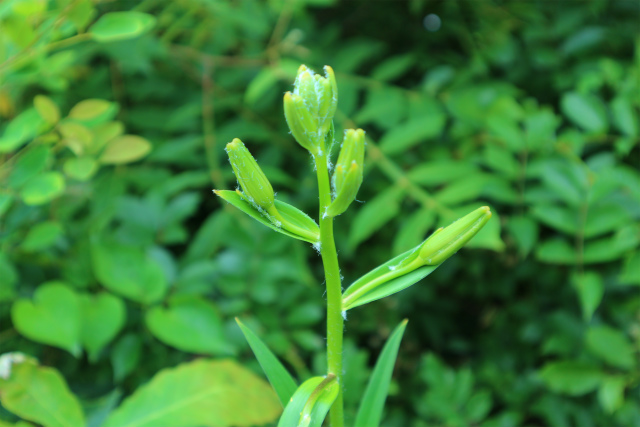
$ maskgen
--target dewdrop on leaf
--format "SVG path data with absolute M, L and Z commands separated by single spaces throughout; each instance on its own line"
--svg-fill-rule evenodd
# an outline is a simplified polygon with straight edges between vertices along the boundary
M 240 139 L 236 138 L 233 141 L 227 144 L 226 149 L 232 167 L 238 181 L 246 197 L 260 208 L 267 210 L 274 206 L 274 202 L 275 197 L 273 189 L 269 181 L 253 157 Z

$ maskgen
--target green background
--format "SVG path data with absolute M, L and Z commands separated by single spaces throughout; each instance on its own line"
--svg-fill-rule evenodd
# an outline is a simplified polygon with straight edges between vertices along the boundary
M 190 361 L 183 374 L 215 378 L 217 368 L 250 384 L 257 379 L 222 360 L 231 358 L 261 376 L 260 369 L 233 318 L 238 316 L 261 337 L 300 381 L 324 372 L 324 299 L 321 258 L 311 246 L 275 233 L 215 197 L 211 190 L 237 187 L 223 147 L 234 137 L 241 138 L 262 166 L 279 198 L 317 218 L 317 189 L 310 156 L 288 134 L 281 103 L 301 63 L 319 71 L 326 63 L 334 68 L 339 89 L 336 135 L 358 126 L 367 132 L 365 178 L 356 203 L 336 220 L 335 231 L 345 288 L 367 271 L 421 242 L 431 231 L 486 203 L 495 214 L 483 232 L 428 278 L 397 295 L 349 311 L 345 334 L 347 426 L 352 420 L 374 362 L 394 326 L 408 318 L 382 425 L 391 427 L 640 426 L 640 4 L 635 1 L 362 1 L 300 0 L 172 1 L 5 0 L 0 5 L 0 352 L 20 351 L 59 371 L 77 399 L 60 392 L 73 414 L 69 425 L 24 417 L 42 425 L 100 426 L 119 403 L 163 369 Z M 16 382 L 0 382 L 0 426 L 14 425 L 21 413 L 5 401 Z M 278 411 L 266 410 L 243 425 L 273 421 Z M 428 14 L 440 17 L 440 28 L 424 26 Z M 174 371 L 153 378 L 158 388 Z

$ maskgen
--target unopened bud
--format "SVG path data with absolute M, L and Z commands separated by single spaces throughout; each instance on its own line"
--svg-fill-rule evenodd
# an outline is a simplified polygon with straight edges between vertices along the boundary
M 332 177 L 332 181 L 335 197 L 327 212 L 328 216 L 335 216 L 339 215 L 345 211 L 355 198 L 363 180 L 364 152 L 364 132 L 362 129 L 354 130 L 351 129 L 346 131 L 338 160 Z
M 287 92 L 284 99 L 285 117 L 293 135 L 299 144 L 313 153 L 323 150 L 324 146 L 324 140 L 331 127 L 332 120 L 337 107 L 337 85 L 333 71 L 330 66 L 325 66 L 325 76 L 323 77 L 302 65 L 299 69 L 294 85 L 293 93 Z
M 454 222 L 454 223 L 443 229 L 436 230 L 421 246 L 418 254 L 424 265 L 439 265 L 454 254 L 482 229 L 492 215 L 489 207 L 485 206 L 479 208 Z
M 259 207 L 266 210 L 270 208 L 274 205 L 274 191 L 269 181 L 261 169 L 256 161 L 240 139 L 236 138 L 233 141 L 227 144 L 226 149 L 231 164 L 237 179 L 246 197 L 253 203 Z

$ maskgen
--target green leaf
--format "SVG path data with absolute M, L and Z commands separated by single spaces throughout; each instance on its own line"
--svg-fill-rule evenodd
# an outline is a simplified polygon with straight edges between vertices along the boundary
M 184 351 L 201 354 L 208 354 L 217 355 L 224 354 L 228 355 L 234 353 L 234 348 L 227 343 L 224 334 L 220 317 L 214 306 L 207 301 L 193 295 L 175 295 L 169 299 L 166 306 L 155 306 L 148 310 L 145 316 L 145 322 L 151 331 L 160 341 Z
M 154 27 L 156 20 L 153 16 L 145 13 L 130 11 L 124 12 L 113 12 L 107 13 L 100 17 L 97 22 L 92 25 L 89 31 L 93 39 L 101 43 L 110 42 L 129 39 L 137 37 L 149 31 Z
M 575 264 L 577 261 L 577 255 L 575 249 L 564 239 L 557 238 L 553 239 L 547 240 L 537 246 L 536 253 L 536 258 L 541 261 L 552 264 Z
M 0 302 L 13 300 L 15 296 L 15 288 L 18 281 L 18 274 L 15 268 L 4 253 L 0 253 Z
M 285 407 L 297 389 L 297 383 L 277 358 L 252 330 L 245 325 L 237 318 L 236 320 L 259 363 L 278 396 L 283 407 Z
M 538 205 L 534 206 L 531 212 L 533 216 L 546 225 L 570 235 L 576 234 L 578 230 L 578 225 L 579 213 L 563 206 L 551 205 Z
M 634 109 L 632 104 L 626 99 L 622 97 L 616 97 L 611 103 L 612 116 L 615 125 L 622 133 L 630 137 L 635 138 L 637 137 L 639 132 L 638 113 Z
M 67 121 L 65 120 L 58 125 L 57 129 L 63 137 L 63 141 L 68 148 L 75 154 L 78 156 L 83 155 L 86 151 L 91 149 L 93 144 L 94 136 L 87 126 L 73 121 Z
M 490 176 L 482 173 L 472 175 L 468 175 L 450 183 L 444 188 L 434 194 L 434 198 L 439 202 L 448 206 L 455 205 L 463 202 L 467 202 L 477 200 L 482 193 L 485 187 L 491 183 Z
M 329 409 L 337 396 L 339 390 L 339 386 L 334 375 L 330 375 L 326 377 L 314 377 L 309 379 L 299 386 L 291 398 L 286 407 L 278 423 L 278 427 L 308 427 L 312 426 L 316 427 L 320 427 Z
M 600 304 L 604 293 L 604 287 L 601 275 L 595 272 L 590 271 L 586 271 L 582 274 L 576 274 L 572 276 L 572 283 L 578 294 L 583 316 L 583 318 L 586 322 L 590 321 L 595 311 Z
M 100 293 L 95 295 L 91 295 L 85 294 L 80 296 L 80 306 L 82 323 L 80 334 L 80 340 L 87 351 L 91 361 L 96 361 L 101 350 L 115 337 L 125 324 L 126 316 L 126 308 L 124 302 L 119 298 L 108 293 Z
M 415 53 L 408 53 L 401 55 L 397 55 L 387 59 L 375 67 L 371 74 L 371 78 L 375 80 L 384 82 L 396 79 L 404 74 L 415 62 Z
M 423 208 L 418 210 L 403 221 L 400 229 L 394 239 L 392 252 L 397 253 L 401 253 L 420 244 L 424 239 L 424 237 L 433 226 L 435 222 L 435 211 L 433 210 Z
M 620 274 L 619 281 L 624 284 L 633 285 L 640 285 L 640 251 L 636 251 L 631 253 L 626 257 L 622 271 Z
M 94 119 L 107 112 L 112 107 L 112 103 L 108 101 L 100 99 L 86 99 L 76 104 L 69 112 L 68 117 L 75 120 L 86 121 Z
M 43 126 L 44 121 L 38 113 L 35 108 L 29 108 L 18 115 L 9 123 L 5 129 L 4 133 L 0 139 L 0 153 L 10 152 L 18 148 L 26 142 L 36 137 Z
M 419 184 L 430 186 L 445 184 L 458 179 L 466 177 L 478 172 L 478 168 L 471 163 L 449 160 L 444 160 L 428 163 L 422 163 L 415 167 L 407 174 L 410 180 Z
M 88 157 L 82 157 L 78 158 L 71 158 L 66 160 L 63 167 L 65 173 L 70 177 L 75 179 L 79 181 L 86 181 L 90 179 L 95 173 L 98 169 L 98 165 L 96 161 L 92 158 Z
M 269 67 L 265 67 L 252 79 L 247 88 L 245 94 L 245 102 L 250 105 L 256 104 L 264 95 L 276 85 L 279 79 L 278 75 L 275 70 Z
M 605 411 L 610 414 L 613 413 L 623 405 L 624 401 L 624 390 L 628 381 L 624 376 L 616 375 L 608 375 L 603 379 L 598 391 L 598 400 Z
M 60 196 L 65 191 L 65 181 L 63 175 L 58 172 L 53 171 L 37 175 L 26 183 L 21 192 L 21 196 L 25 204 L 30 205 L 40 205 L 48 202 Z
M 264 215 L 253 206 L 244 198 L 238 192 L 229 190 L 216 190 L 215 194 L 242 211 L 273 230 L 280 233 L 294 238 L 312 243 L 317 243 L 317 240 L 311 240 L 303 236 L 298 235 L 275 225 Z M 291 205 L 276 200 L 275 205 L 280 214 L 288 221 L 306 230 L 319 236 L 319 227 L 308 215 Z
M 151 146 L 150 142 L 140 136 L 130 135 L 124 135 L 115 138 L 108 142 L 98 161 L 104 164 L 122 164 L 134 162 L 146 156 L 151 150 Z
M 626 208 L 617 203 L 600 203 L 588 209 L 584 229 L 584 238 L 588 239 L 617 230 L 621 225 L 632 221 L 630 214 Z
M 579 396 L 590 392 L 596 389 L 600 383 L 602 378 L 602 373 L 600 369 L 586 362 L 576 361 L 559 361 L 547 363 L 540 372 L 540 377 L 552 391 L 573 396 Z
M 586 337 L 586 344 L 590 351 L 607 363 L 616 367 L 627 370 L 631 370 L 634 365 L 634 348 L 627 338 L 624 333 L 608 326 L 604 325 L 590 328 L 587 332 Z
M 585 94 L 574 92 L 568 92 L 561 98 L 561 110 L 570 120 L 580 127 L 587 131 L 594 132 L 606 132 L 608 127 L 607 114 L 605 107 L 601 99 L 595 95 Z
M 375 281 L 381 280 L 381 278 L 387 275 L 390 277 L 398 264 L 414 253 L 422 245 L 418 245 L 417 247 L 397 256 L 369 272 L 351 284 L 343 294 L 343 310 L 347 310 L 388 296 L 403 290 L 419 281 L 434 271 L 439 265 L 421 267 L 407 274 L 384 281 L 380 285 L 376 286 L 371 290 L 363 291 L 368 285 Z
M 58 107 L 49 97 L 42 95 L 37 95 L 34 99 L 34 106 L 38 113 L 42 118 L 46 122 L 53 125 L 57 123 L 60 119 L 60 112 Z
M 141 249 L 136 247 L 96 240 L 92 242 L 91 253 L 93 268 L 96 277 L 101 284 L 112 291 L 132 300 L 145 304 L 149 304 L 158 301 L 164 296 L 167 286 L 167 280 L 160 265 Z
M 75 356 L 80 354 L 80 341 L 81 319 L 80 302 L 77 294 L 71 289 L 60 282 L 50 282 L 39 286 L 34 294 L 33 301 L 25 299 L 16 300 L 11 309 L 11 315 L 14 326 L 24 336 L 35 341 L 65 349 Z
M 274 421 L 280 411 L 278 400 L 268 384 L 232 360 L 216 360 L 198 359 L 192 362 L 183 364 L 175 368 L 165 369 L 156 374 L 148 383 L 140 387 L 111 414 L 102 427 L 175 427 L 214 426 L 220 427 L 261 425 Z
M 33 252 L 45 249 L 54 244 L 63 233 L 62 225 L 56 221 L 46 221 L 35 225 L 34 227 L 30 229 L 21 246 L 24 251 Z
M 114 345 L 111 351 L 111 363 L 113 367 L 114 378 L 116 382 L 120 382 L 130 373 L 136 368 L 140 360 L 142 352 L 142 344 L 139 336 L 134 333 L 128 333 L 118 340 Z
M 355 422 L 353 427 L 378 427 L 382 419 L 382 413 L 389 389 L 391 379 L 399 348 L 408 320 L 404 319 L 395 329 L 385 344 L 374 369 L 359 407 Z
M 521 256 L 526 257 L 530 252 L 538 241 L 539 229 L 538 224 L 529 217 L 527 216 L 516 216 L 510 218 L 507 226 L 520 252 Z
M 8 184 L 10 188 L 16 189 L 22 186 L 31 179 L 43 171 L 51 159 L 51 149 L 43 145 L 38 145 L 32 148 L 31 148 L 23 155 L 19 157 L 11 171 L 11 174 L 9 175 Z
M 85 418 L 78 400 L 70 391 L 64 379 L 56 369 L 38 366 L 34 360 L 19 353 L 9 353 L 0 356 L 0 366 L 7 369 L 0 377 L 0 402 L 4 408 L 27 420 L 33 421 L 46 427 L 86 427 Z
M 394 217 L 396 216 L 400 209 L 399 203 L 403 196 L 403 191 L 392 187 L 378 194 L 371 200 L 365 203 L 363 207 L 358 211 L 353 222 L 349 235 L 349 243 L 352 248 L 356 247 L 383 226 Z
M 440 109 L 428 117 L 421 117 L 409 120 L 409 121 L 398 125 L 384 135 L 380 141 L 380 149 L 385 153 L 391 155 L 403 152 L 411 148 L 420 143 L 423 143 L 440 135 L 446 122 L 446 115 Z

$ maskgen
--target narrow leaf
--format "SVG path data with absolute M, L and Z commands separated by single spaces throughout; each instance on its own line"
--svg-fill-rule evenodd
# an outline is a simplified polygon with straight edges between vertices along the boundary
M 255 333 L 245 325 L 237 318 L 235 319 L 241 329 L 253 352 L 274 389 L 283 407 L 286 407 L 291 397 L 296 391 L 297 385 L 294 379 L 273 353 L 269 349 L 259 338 Z
M 294 238 L 316 244 L 319 239 L 313 240 L 307 238 L 293 233 L 275 225 L 267 217 L 235 191 L 227 190 L 215 190 L 215 194 L 242 211 L 273 230 Z M 286 220 L 319 236 L 319 226 L 308 215 L 293 206 L 280 201 L 276 200 L 275 205 L 277 209 Z
M 385 344 L 377 362 L 367 387 L 359 408 L 354 425 L 354 427 L 376 427 L 380 425 L 382 414 L 399 348 L 408 320 L 406 318 L 397 326 Z
M 325 378 L 320 376 L 311 378 L 303 383 L 295 392 L 288 403 L 278 423 L 278 427 L 291 427 L 295 426 L 300 427 L 320 427 L 330 407 L 337 396 L 339 387 L 335 376 L 331 375 Z

